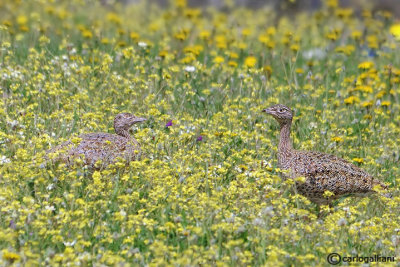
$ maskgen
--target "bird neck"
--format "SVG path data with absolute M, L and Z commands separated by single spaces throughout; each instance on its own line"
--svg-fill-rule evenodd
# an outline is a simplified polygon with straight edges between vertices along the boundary
M 114 129 L 117 135 L 124 136 L 122 137 L 130 138 L 130 135 L 128 129 L 126 129 L 122 127 L 114 127 Z
M 293 149 L 292 144 L 290 137 L 291 122 L 287 122 L 289 123 L 282 123 L 280 126 L 280 138 L 278 148 L 278 162 L 281 166 L 282 167 L 288 167 L 284 165 L 288 160 L 288 159 L 291 155 Z

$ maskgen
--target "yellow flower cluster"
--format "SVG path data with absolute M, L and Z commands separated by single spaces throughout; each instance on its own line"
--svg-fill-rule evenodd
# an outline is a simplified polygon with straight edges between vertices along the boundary
M 312 14 L 297 13 L 289 19 L 266 7 L 258 10 L 235 8 L 231 1 L 224 1 L 223 10 L 190 8 L 185 0 L 172 1 L 170 6 L 162 8 L 145 1 L 134 1 L 131 5 L 105 4 L 101 1 L 25 1 L 3 0 L 0 4 L 0 201 L 0 266 L 33 266 L 257 266 L 261 265 L 294 266 L 325 265 L 327 254 L 334 252 L 348 256 L 393 256 L 400 260 L 400 198 L 397 192 L 400 181 L 399 154 L 400 144 L 400 89 L 399 26 L 388 12 L 364 11 L 360 17 L 351 9 L 342 9 L 337 0 L 324 1 L 324 5 Z M 322 207 L 319 215 L 314 204 L 295 192 L 294 183 L 305 179 L 283 180 L 276 158 L 278 140 L 276 123 L 262 114 L 262 109 L 278 102 L 288 105 L 295 111 L 293 139 L 295 148 L 333 153 L 354 162 L 389 185 L 394 198 L 384 198 L 377 194 L 366 198 L 343 198 L 334 203 L 334 208 Z M 113 116 L 121 112 L 131 112 L 149 120 L 131 130 L 143 149 L 143 159 L 126 164 L 119 162 L 103 170 L 92 172 L 80 163 L 70 168 L 61 163 L 47 164 L 44 152 L 67 139 L 79 144 L 79 134 L 91 132 L 113 132 Z

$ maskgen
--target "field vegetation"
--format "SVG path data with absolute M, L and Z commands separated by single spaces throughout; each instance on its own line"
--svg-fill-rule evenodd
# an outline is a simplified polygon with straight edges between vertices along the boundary
M 341 8 L 335 0 L 323 1 L 323 6 L 315 12 L 278 17 L 269 7 L 252 10 L 234 6 L 229 0 L 220 11 L 209 6 L 202 9 L 190 7 L 182 0 L 173 1 L 166 9 L 145 1 L 130 5 L 102 4 L 98 1 L 2 0 L 0 7 L 0 266 L 260 266 L 325 266 L 328 253 L 336 252 L 343 256 L 393 256 L 400 260 L 400 198 L 398 191 L 400 180 L 400 25 L 389 11 L 364 11 L 359 14 L 348 8 Z M 376 194 L 366 198 L 345 197 L 336 201 L 333 207 L 322 206 L 320 213 L 315 204 L 293 192 L 293 180 L 283 180 L 277 162 L 278 124 L 260 110 L 276 103 L 288 104 L 295 112 L 292 135 L 295 148 L 331 153 L 351 161 L 389 185 L 393 198 L 385 198 Z M 113 118 L 119 112 L 131 112 L 148 120 L 132 129 L 134 136 L 141 143 L 144 154 L 143 159 L 127 164 L 120 162 L 102 170 L 92 171 L 78 162 L 72 169 L 60 164 L 46 164 L 44 157 L 47 150 L 68 139 L 75 140 L 79 134 L 91 132 L 113 132 Z

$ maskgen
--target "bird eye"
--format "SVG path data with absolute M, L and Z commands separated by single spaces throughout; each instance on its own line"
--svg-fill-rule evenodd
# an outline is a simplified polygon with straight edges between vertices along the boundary
M 279 110 L 280 114 L 281 113 L 284 111 L 281 107 Z

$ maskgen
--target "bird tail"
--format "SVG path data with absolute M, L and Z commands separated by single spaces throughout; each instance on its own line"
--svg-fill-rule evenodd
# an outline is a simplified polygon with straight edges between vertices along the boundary
M 386 185 L 382 182 L 376 179 L 374 179 L 373 183 L 373 187 L 381 187 L 377 190 L 373 190 L 379 193 L 381 195 L 387 198 L 391 198 L 394 196 L 387 190 L 389 189 L 387 185 Z M 381 188 L 383 189 L 380 189 Z

